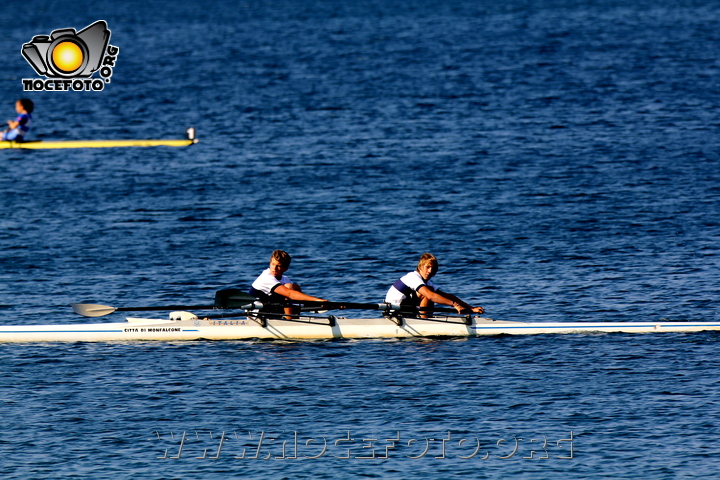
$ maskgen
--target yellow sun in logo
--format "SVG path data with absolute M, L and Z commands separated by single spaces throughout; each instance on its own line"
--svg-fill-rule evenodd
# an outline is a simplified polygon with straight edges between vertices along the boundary
M 63 72 L 71 73 L 76 71 L 82 66 L 83 60 L 83 52 L 77 44 L 69 41 L 65 41 L 56 45 L 52 53 L 52 60 L 54 65 Z

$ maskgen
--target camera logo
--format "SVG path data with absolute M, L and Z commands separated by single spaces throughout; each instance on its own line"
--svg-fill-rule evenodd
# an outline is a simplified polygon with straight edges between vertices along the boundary
M 110 31 L 105 21 L 100 20 L 78 32 L 73 28 L 56 29 L 49 35 L 35 35 L 30 42 L 23 45 L 21 53 L 38 75 L 44 76 L 48 80 L 36 79 L 22 79 L 24 91 L 100 91 L 104 89 L 104 84 L 109 83 L 120 48 L 109 45 Z M 102 79 L 91 77 L 97 71 Z

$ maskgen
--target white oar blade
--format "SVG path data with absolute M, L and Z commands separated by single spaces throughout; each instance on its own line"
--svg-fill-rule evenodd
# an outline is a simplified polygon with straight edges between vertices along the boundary
M 98 317 L 102 316 L 107 315 L 116 311 L 116 308 L 110 306 L 94 304 L 77 304 L 73 303 L 71 306 L 74 312 L 80 315 L 88 317 Z

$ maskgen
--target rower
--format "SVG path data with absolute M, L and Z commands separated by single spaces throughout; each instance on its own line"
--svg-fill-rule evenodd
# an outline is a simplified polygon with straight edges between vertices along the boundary
M 421 318 L 425 318 L 427 313 L 432 313 L 432 309 L 435 303 L 451 306 L 456 309 L 458 313 L 470 312 L 480 314 L 484 312 L 483 308 L 479 306 L 475 307 L 470 305 L 454 295 L 440 290 L 430 279 L 437 273 L 439 265 L 435 256 L 429 253 L 424 253 L 419 260 L 416 271 L 410 272 L 399 279 L 391 286 L 386 295 L 385 302 L 395 305 L 419 307 Z
M 32 122 L 32 118 L 31 114 L 34 110 L 34 103 L 28 99 L 21 99 L 16 101 L 15 108 L 18 115 L 15 120 L 8 120 L 7 123 L 9 128 L 2 133 L 2 140 L 6 141 L 23 142 L 30 128 Z
M 287 300 L 328 302 L 328 300 L 308 295 L 302 292 L 301 286 L 293 282 L 285 274 L 289 268 L 291 261 L 290 255 L 282 250 L 274 250 L 271 255 L 269 268 L 262 272 L 253 283 L 249 293 L 265 304 L 282 304 L 287 305 Z M 288 305 L 282 309 L 289 318 L 300 313 L 300 307 L 293 305 Z M 281 313 L 280 308 L 272 306 L 263 310 L 264 313 Z

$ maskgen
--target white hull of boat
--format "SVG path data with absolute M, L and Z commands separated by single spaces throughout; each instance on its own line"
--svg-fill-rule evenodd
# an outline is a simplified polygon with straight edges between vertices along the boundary
M 311 323 L 269 320 L 265 328 L 253 320 L 245 319 L 184 320 L 180 321 L 137 318 L 128 318 L 128 322 L 96 324 L 15 326 L 0 327 L 0 342 L 94 342 L 117 341 L 174 341 L 207 340 L 278 339 L 298 340 L 342 338 L 346 339 L 432 337 L 462 337 L 486 335 L 568 334 L 577 333 L 618 332 L 633 333 L 688 332 L 720 330 L 720 323 L 710 322 L 634 322 L 530 323 L 492 320 L 475 316 L 469 326 L 457 318 L 447 322 L 405 318 L 401 326 L 386 318 L 354 319 L 337 318 L 332 326 L 325 318 L 319 317 Z

